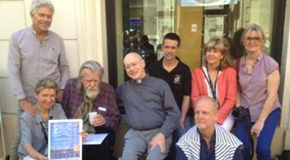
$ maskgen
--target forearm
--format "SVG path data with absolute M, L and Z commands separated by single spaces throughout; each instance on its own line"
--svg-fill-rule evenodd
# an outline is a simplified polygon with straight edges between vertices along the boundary
M 240 100 L 240 91 L 238 86 L 236 101 L 236 105 L 234 106 L 239 107 L 241 105 Z
M 69 66 L 66 55 L 64 45 L 62 42 L 61 46 L 60 61 L 59 69 L 61 74 L 61 83 L 59 87 L 60 89 L 64 89 L 67 81 L 68 81 L 70 77 Z
M 29 156 L 34 159 L 39 160 L 45 157 L 45 156 L 40 153 L 33 148 L 31 144 L 24 144 L 24 147 Z
M 181 116 L 184 116 L 184 118 L 187 114 L 190 107 L 190 96 L 183 96 L 183 100 L 181 108 Z
M 12 91 L 15 96 L 16 96 L 17 100 L 19 100 L 25 98 L 25 95 L 21 79 L 21 75 L 20 71 L 22 62 L 21 61 L 21 53 L 19 49 L 18 44 L 16 40 L 17 39 L 12 36 L 9 44 L 8 59 L 7 68 L 8 78 L 11 84 Z
M 180 117 L 180 113 L 177 109 L 176 113 L 175 111 L 172 111 L 172 113 L 168 113 L 164 122 L 160 129 L 160 132 L 164 134 L 165 136 L 166 137 L 167 137 L 173 133 L 173 132 L 177 127 L 178 126 L 173 124 L 177 124 L 178 120 L 179 122 Z
M 263 121 L 261 122 L 265 122 L 265 121 L 270 113 L 271 113 L 273 107 L 274 107 L 273 105 L 276 98 L 277 97 L 268 97 L 265 102 L 261 113 L 258 119 L 259 120 Z
M 117 116 L 105 117 L 106 121 L 105 127 L 110 128 L 114 130 L 115 129 L 119 126 L 121 120 L 121 116 L 119 114 L 118 116 L 116 115 Z
M 258 120 L 262 121 L 263 122 L 265 121 L 272 110 L 274 103 L 275 99 L 277 98 L 277 94 L 279 86 L 280 79 L 280 75 L 278 70 L 277 70 L 273 72 L 266 78 L 268 78 L 267 85 L 267 97 L 264 104 L 263 109 L 260 115 Z
M 69 67 L 67 66 L 63 66 L 61 70 L 61 82 L 59 83 L 61 83 L 59 87 L 59 89 L 63 89 L 62 90 L 65 88 L 66 84 L 70 77 L 69 72 Z

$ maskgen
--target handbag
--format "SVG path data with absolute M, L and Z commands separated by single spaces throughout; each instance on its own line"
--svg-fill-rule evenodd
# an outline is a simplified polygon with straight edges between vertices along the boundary
M 235 119 L 240 120 L 244 120 L 249 117 L 250 117 L 250 114 L 249 109 L 245 109 L 245 108 L 241 106 L 239 107 L 235 107 L 233 110 L 232 115 Z

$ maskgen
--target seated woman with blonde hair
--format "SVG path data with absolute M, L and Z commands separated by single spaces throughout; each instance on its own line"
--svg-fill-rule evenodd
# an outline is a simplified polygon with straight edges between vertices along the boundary
M 227 59 L 228 54 L 230 45 L 227 39 L 220 37 L 216 37 L 210 39 L 208 43 L 205 46 L 204 58 L 205 60 L 205 65 L 199 68 L 195 69 L 192 75 L 192 86 L 191 99 L 194 105 L 199 98 L 206 95 L 211 97 L 217 102 L 218 106 L 217 123 L 221 125 L 225 130 L 230 131 L 234 123 L 234 118 L 230 115 L 236 103 L 237 87 L 237 74 L 235 69 L 231 67 Z
M 67 118 L 60 104 L 55 103 L 56 95 L 58 88 L 57 83 L 50 79 L 46 78 L 39 81 L 34 91 L 34 96 L 37 101 L 36 106 L 35 104 L 37 114 L 34 117 L 26 112 L 23 113 L 20 118 L 21 134 L 21 141 L 18 150 L 18 155 L 20 160 L 29 160 L 33 159 L 42 160 L 48 160 L 47 156 L 48 132 L 48 120 L 53 119 L 67 119 Z M 83 139 L 85 138 L 87 133 L 82 132 Z

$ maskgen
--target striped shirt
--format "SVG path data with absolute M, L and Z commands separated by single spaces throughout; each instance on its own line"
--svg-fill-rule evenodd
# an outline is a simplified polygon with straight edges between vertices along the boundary
M 242 144 L 236 137 L 229 132 L 225 131 L 222 127 L 216 124 L 215 127 L 215 134 L 213 139 L 211 139 L 211 149 L 213 149 L 206 152 L 204 148 L 208 146 L 204 146 L 203 139 L 197 128 L 197 126 L 192 127 L 187 133 L 180 138 L 176 145 L 181 149 L 185 156 L 187 160 L 210 160 L 214 159 L 219 160 L 238 160 L 243 157 L 242 156 L 241 152 L 236 152 L 241 148 Z M 180 155 L 180 149 L 178 153 L 178 155 Z M 240 154 L 238 155 L 235 154 Z

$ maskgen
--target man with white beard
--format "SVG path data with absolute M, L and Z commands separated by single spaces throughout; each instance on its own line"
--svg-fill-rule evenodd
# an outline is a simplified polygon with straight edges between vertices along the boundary
M 83 129 L 89 133 L 107 133 L 109 134 L 101 145 L 83 145 L 83 159 L 88 160 L 96 160 L 100 159 L 105 160 L 110 160 L 112 155 L 111 147 L 114 143 L 115 139 L 114 130 L 119 124 L 121 120 L 120 113 L 116 104 L 115 92 L 112 86 L 106 83 L 102 82 L 103 69 L 99 63 L 95 61 L 86 61 L 81 67 L 79 71 L 79 75 L 77 78 L 73 78 L 68 81 L 65 88 L 62 102 L 62 106 L 68 118 L 73 119 L 83 119 Z M 94 116 L 92 121 L 89 120 L 89 112 L 97 112 L 97 115 Z

